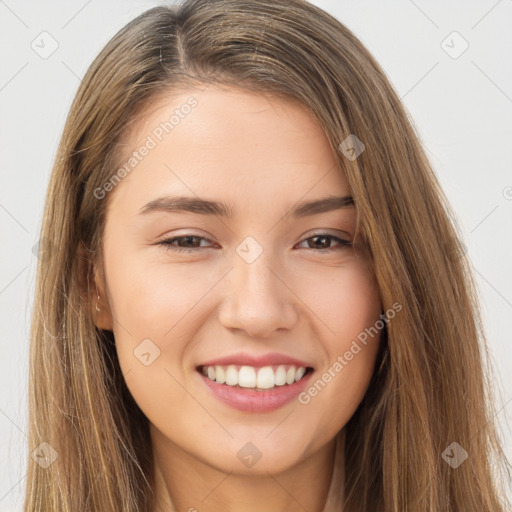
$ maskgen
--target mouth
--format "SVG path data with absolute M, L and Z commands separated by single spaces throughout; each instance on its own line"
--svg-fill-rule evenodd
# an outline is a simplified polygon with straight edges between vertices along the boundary
M 198 372 L 212 382 L 229 387 L 244 390 L 260 391 L 261 392 L 282 388 L 286 388 L 308 377 L 314 370 L 312 367 L 287 364 L 277 365 L 270 365 L 259 367 L 244 365 L 202 365 L 195 368 Z

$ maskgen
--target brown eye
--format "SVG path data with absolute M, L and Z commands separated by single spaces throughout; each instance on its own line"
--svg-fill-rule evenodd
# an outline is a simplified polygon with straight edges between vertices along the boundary
M 208 241 L 206 238 L 194 235 L 185 235 L 183 236 L 175 237 L 163 240 L 158 244 L 163 246 L 169 250 L 173 250 L 179 252 L 193 252 L 201 248 L 200 243 L 203 240 Z
M 352 243 L 330 234 L 326 233 L 318 233 L 306 239 L 301 243 L 308 242 L 309 248 L 316 249 L 323 251 L 330 250 L 339 250 L 352 245 Z M 338 247 L 330 247 L 331 241 L 332 239 L 338 242 Z M 314 241 L 310 244 L 309 241 Z
M 164 246 L 166 249 L 179 252 L 195 252 L 206 246 L 201 246 L 201 241 L 210 241 L 206 238 L 190 234 L 161 240 L 158 244 Z M 321 251 L 327 251 L 340 250 L 348 246 L 352 246 L 352 243 L 330 234 L 326 233 L 319 233 L 305 239 L 302 243 L 308 243 L 308 247 L 303 248 L 314 249 Z M 337 246 L 332 247 L 332 241 L 336 242 Z

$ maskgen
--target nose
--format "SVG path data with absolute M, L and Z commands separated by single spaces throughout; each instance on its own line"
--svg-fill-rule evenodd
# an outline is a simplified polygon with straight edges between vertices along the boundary
M 271 336 L 277 330 L 291 330 L 298 320 L 297 305 L 297 299 L 292 291 L 293 287 L 287 281 L 285 273 L 265 257 L 265 252 L 255 261 L 248 263 L 235 255 L 233 267 L 226 277 L 223 288 L 224 298 L 220 307 L 219 320 L 226 329 L 244 332 L 252 337 L 266 338 Z

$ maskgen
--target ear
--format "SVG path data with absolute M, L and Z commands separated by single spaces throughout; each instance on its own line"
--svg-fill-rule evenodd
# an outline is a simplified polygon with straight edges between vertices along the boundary
M 93 320 L 97 328 L 104 330 L 113 331 L 113 320 L 107 296 L 105 291 L 104 278 L 101 277 L 99 271 L 95 266 L 93 271 L 94 281 L 91 291 L 93 294 L 93 301 L 91 302 L 92 308 Z
M 113 319 L 105 290 L 106 290 L 105 282 L 103 273 L 98 264 L 94 263 L 94 258 L 91 257 L 91 252 L 81 243 L 79 248 L 79 252 L 81 283 L 82 290 L 84 290 L 85 300 L 93 321 L 97 328 L 104 330 L 113 331 Z

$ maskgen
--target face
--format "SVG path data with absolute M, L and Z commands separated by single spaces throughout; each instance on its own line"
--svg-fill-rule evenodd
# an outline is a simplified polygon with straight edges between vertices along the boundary
M 275 473 L 296 465 L 332 440 L 353 414 L 364 395 L 373 371 L 379 338 L 353 348 L 360 334 L 378 321 L 381 310 L 378 291 L 369 272 L 367 251 L 355 240 L 356 210 L 345 198 L 350 197 L 349 185 L 332 153 L 324 132 L 314 117 L 294 101 L 211 86 L 202 91 L 193 89 L 171 93 L 152 106 L 123 142 L 126 150 L 118 180 L 98 193 L 99 201 L 108 201 L 103 247 L 103 275 L 96 274 L 102 301 L 108 301 L 107 312 L 96 321 L 114 332 L 119 360 L 129 390 L 149 421 L 153 439 L 171 453 L 181 450 L 204 463 L 227 472 Z M 308 208 L 303 205 L 329 197 L 339 199 Z M 262 457 L 252 468 L 249 457 Z

